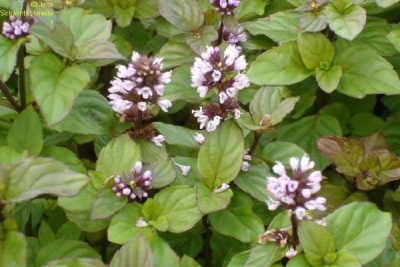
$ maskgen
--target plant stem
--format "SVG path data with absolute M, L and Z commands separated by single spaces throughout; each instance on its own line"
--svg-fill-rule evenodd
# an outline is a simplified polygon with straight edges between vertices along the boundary
M 255 133 L 254 137 L 253 142 L 249 151 L 249 155 L 252 155 L 255 151 L 259 142 L 261 137 L 261 133 L 259 131 L 255 131 Z
M 294 248 L 299 243 L 298 232 L 298 221 L 295 213 L 293 211 L 291 214 L 292 233 L 294 243 L 293 241 L 293 244 Z
M 211 232 L 209 228 L 209 224 L 207 220 L 208 216 L 204 216 L 202 220 L 203 224 L 205 228 L 205 233 L 203 234 L 204 240 L 204 242 L 203 253 L 205 261 L 205 266 L 212 266 L 212 257 L 211 238 Z
M 223 21 L 224 17 L 222 14 L 220 26 L 218 32 L 218 38 L 215 42 L 215 46 L 218 46 L 222 43 L 223 39 L 223 35 L 224 23 Z
M 25 53 L 25 46 L 26 45 L 22 44 L 18 52 L 18 61 L 19 81 L 19 88 L 20 100 L 20 104 L 22 111 L 26 106 L 26 98 L 25 79 L 25 67 L 24 63 Z
M 26 106 L 26 98 L 25 77 L 25 67 L 24 60 L 26 52 L 26 49 L 25 44 L 22 44 L 18 52 L 18 57 L 17 61 L 19 74 L 19 88 L 20 100 L 20 104 L 22 111 Z M 22 8 L 21 17 L 22 20 L 25 20 L 26 16 L 26 13 L 29 2 L 29 0 L 24 0 Z
M 20 112 L 21 110 L 21 108 L 10 92 L 5 84 L 1 81 L 0 82 L 0 89 L 3 94 L 9 102 L 14 108 L 17 112 Z

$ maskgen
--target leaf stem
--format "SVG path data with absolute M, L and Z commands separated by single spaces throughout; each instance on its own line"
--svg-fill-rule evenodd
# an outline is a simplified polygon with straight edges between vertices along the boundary
M 14 98 L 10 92 L 7 86 L 1 80 L 0 82 L 0 89 L 3 94 L 11 105 L 13 106 L 16 111 L 20 112 L 21 110 L 21 108 L 18 103 Z

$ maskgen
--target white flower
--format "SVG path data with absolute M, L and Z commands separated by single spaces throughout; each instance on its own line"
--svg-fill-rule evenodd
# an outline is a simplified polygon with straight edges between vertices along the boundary
M 280 202 L 274 199 L 270 198 L 270 199 L 266 201 L 266 203 L 268 207 L 268 209 L 272 211 L 277 209 L 280 205 Z
M 196 133 L 196 135 L 194 137 L 195 141 L 200 144 L 203 144 L 205 140 L 205 139 L 204 135 L 200 133 Z
M 149 99 L 153 94 L 153 93 L 150 87 L 142 87 L 137 90 L 138 95 L 140 95 L 145 99 Z
M 145 102 L 139 102 L 137 105 L 138 109 L 144 112 L 145 111 L 147 110 L 147 103 Z
M 273 167 L 273 172 L 277 174 L 278 175 L 282 176 L 286 176 L 286 171 L 284 166 L 281 162 L 277 161 L 275 165 Z
M 286 257 L 291 258 L 297 255 L 297 251 L 292 247 L 290 247 L 285 254 Z
M 314 222 L 322 226 L 326 227 L 327 225 L 327 218 L 325 217 L 323 218 L 322 218 L 319 220 L 318 220 Z
M 175 162 L 174 163 L 181 171 L 184 176 L 187 176 L 189 173 L 191 169 L 191 166 L 183 165 L 179 164 Z
M 307 155 L 304 155 L 301 159 L 300 164 L 300 168 L 302 172 L 305 172 L 309 170 L 314 168 L 315 164 L 312 160 L 311 162 L 310 159 Z
M 222 118 L 219 116 L 215 116 L 213 119 L 208 121 L 206 129 L 208 132 L 212 132 L 212 131 L 216 130 L 216 129 L 219 125 L 221 121 Z
M 159 147 L 163 146 L 163 142 L 165 141 L 165 137 L 163 135 L 160 135 L 156 136 L 152 138 L 152 142 L 157 146 L 161 146 Z
M 158 100 L 158 104 L 161 109 L 165 112 L 168 112 L 169 108 L 173 105 L 172 104 L 169 100 Z
M 326 199 L 322 197 L 317 197 L 316 199 L 307 201 L 304 205 L 307 209 L 312 210 L 318 210 L 322 211 L 326 210 L 325 203 L 326 203 Z
M 250 86 L 250 84 L 249 80 L 246 75 L 242 74 L 237 74 L 239 75 L 235 76 L 233 85 L 236 89 L 241 90 L 245 88 Z
M 143 228 L 148 226 L 148 224 L 144 219 L 143 217 L 139 217 L 136 223 L 136 227 Z
M 245 161 L 243 161 L 241 165 L 241 169 L 242 171 L 247 172 L 249 170 L 250 164 L 249 162 Z
M 219 102 L 222 104 L 229 98 L 227 94 L 225 92 L 221 92 L 220 94 L 219 92 Z
M 129 67 L 127 67 L 123 65 L 117 65 L 116 68 L 118 69 L 117 76 L 117 77 L 122 78 L 127 78 L 135 74 L 135 69 L 128 66 Z
M 295 212 L 296 217 L 300 220 L 301 220 L 307 217 L 307 210 L 305 208 L 301 207 L 297 207 L 294 212 Z
M 241 115 L 241 113 L 240 109 L 235 109 L 234 112 L 234 116 L 232 116 L 236 119 L 239 119 Z
M 111 100 L 109 102 L 113 110 L 117 112 L 118 113 L 123 114 L 126 110 L 130 109 L 133 105 L 133 103 L 127 100 L 121 99 L 123 98 L 119 95 L 115 94 L 111 94 L 107 97 Z
M 212 73 L 212 77 L 214 82 L 218 82 L 221 78 L 222 75 L 220 71 L 218 70 L 214 70 Z
M 225 191 L 230 188 L 230 185 L 226 183 L 222 183 L 224 184 L 221 184 L 221 186 L 214 190 L 213 193 L 221 193 Z
M 241 51 L 235 46 L 233 45 L 229 45 L 226 49 L 224 53 L 224 61 L 227 66 L 231 66 L 234 65 L 236 60 L 239 56 Z

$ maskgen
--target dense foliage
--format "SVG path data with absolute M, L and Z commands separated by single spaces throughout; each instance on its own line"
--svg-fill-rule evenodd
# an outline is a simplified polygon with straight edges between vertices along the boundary
M 102 267 L 194 267 L 198 266 L 259 267 L 316 267 L 399 266 L 400 254 L 400 7 L 399 0 L 70 0 L 28 1 L 0 0 L 0 90 L 0 267 Z

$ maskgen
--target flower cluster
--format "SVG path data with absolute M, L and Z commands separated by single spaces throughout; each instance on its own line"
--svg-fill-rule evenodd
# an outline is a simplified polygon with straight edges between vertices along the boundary
M 305 218 L 310 218 L 308 211 L 317 210 L 323 211 L 326 209 L 325 205 L 326 199 L 322 197 L 315 197 L 315 195 L 321 188 L 322 175 L 320 171 L 312 171 L 314 164 L 306 154 L 300 159 L 294 157 L 290 159 L 291 172 L 291 176 L 287 173 L 283 164 L 278 161 L 273 167 L 273 172 L 279 176 L 277 177 L 267 177 L 267 189 L 271 196 L 267 202 L 268 207 L 270 210 L 274 210 L 281 206 L 296 215 L 297 219 L 301 220 Z
M 133 122 L 136 130 L 130 133 L 131 137 L 136 138 L 142 138 L 150 140 L 158 146 L 162 146 L 162 144 L 165 140 L 164 136 L 160 135 L 155 136 L 155 129 L 151 125 L 140 129 L 142 122 L 152 119 L 151 109 L 154 105 L 158 105 L 166 113 L 173 104 L 168 100 L 160 99 L 164 93 L 165 85 L 171 82 L 171 72 L 163 72 L 163 64 L 161 58 L 151 57 L 141 55 L 134 51 L 129 66 L 118 65 L 117 77 L 111 82 L 111 86 L 108 90 L 110 94 L 108 95 L 110 105 L 112 106 L 113 110 L 122 115 L 123 120 Z
M 34 21 L 32 18 L 27 18 L 23 20 L 22 19 L 18 19 L 14 16 L 10 16 L 10 20 L 3 23 L 2 28 L 2 34 L 9 39 L 13 40 L 22 36 L 24 36 L 28 34 L 31 27 Z
M 152 172 L 149 170 L 142 172 L 143 168 L 141 161 L 137 161 L 134 166 L 129 175 L 122 176 L 118 175 L 114 177 L 114 185 L 112 188 L 115 193 L 117 197 L 126 196 L 130 199 L 133 200 L 137 198 L 141 200 L 148 197 L 148 193 L 147 190 L 151 189 L 151 185 L 153 178 Z
M 227 42 L 228 44 L 233 45 L 238 45 L 247 41 L 247 36 L 245 32 L 243 27 L 239 26 L 236 30 L 232 31 L 229 31 L 225 26 L 223 29 L 223 40 Z
M 250 85 L 248 78 L 242 71 L 246 70 L 247 63 L 244 55 L 241 55 L 241 48 L 230 44 L 226 49 L 222 55 L 218 47 L 208 47 L 206 52 L 202 53 L 201 57 L 195 59 L 195 63 L 191 69 L 192 82 L 192 86 L 196 88 L 201 98 L 204 98 L 210 90 L 215 89 L 217 93 L 220 104 L 212 103 L 192 112 L 200 124 L 200 129 L 206 128 L 209 132 L 214 131 L 222 121 L 230 115 L 236 119 L 240 118 L 240 113 L 239 104 L 236 98 L 237 93 Z
M 240 0 L 210 0 L 210 3 L 214 6 L 215 10 L 219 12 L 224 15 L 233 15 L 235 8 L 239 6 L 240 2 Z
M 158 105 L 166 113 L 171 106 L 171 102 L 167 100 L 161 100 L 160 98 L 164 93 L 165 84 L 171 83 L 171 72 L 162 72 L 163 66 L 161 58 L 150 57 L 141 55 L 134 51 L 131 60 L 127 67 L 123 65 L 118 65 L 117 68 L 118 69 L 117 76 L 111 83 L 112 86 L 109 89 L 109 97 L 112 108 L 117 112 L 124 115 L 128 118 L 130 118 L 142 113 L 146 113 L 153 104 Z

